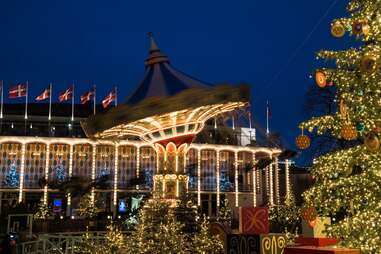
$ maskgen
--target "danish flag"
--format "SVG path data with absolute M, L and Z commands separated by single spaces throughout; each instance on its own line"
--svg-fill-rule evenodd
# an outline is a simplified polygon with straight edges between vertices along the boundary
M 23 83 L 21 83 L 17 85 L 10 88 L 9 93 L 9 98 L 13 99 L 14 98 L 25 97 L 27 93 L 27 85 Z
M 111 102 L 115 101 L 116 97 L 116 92 L 114 91 L 116 90 L 112 91 L 102 100 L 102 104 L 103 108 L 107 108 Z
M 46 88 L 39 96 L 37 96 L 35 100 L 38 101 L 42 101 L 50 97 L 50 88 Z
M 94 95 L 94 91 L 88 91 L 80 97 L 80 100 L 81 104 L 85 104 L 87 102 L 91 100 Z
M 69 87 L 69 88 L 59 94 L 59 102 L 63 102 L 68 100 L 72 98 L 73 88 L 74 87 Z

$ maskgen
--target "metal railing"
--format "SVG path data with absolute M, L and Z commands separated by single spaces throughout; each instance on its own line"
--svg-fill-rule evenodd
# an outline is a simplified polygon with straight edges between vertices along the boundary
M 24 242 L 19 245 L 20 254 L 70 254 L 79 253 L 79 247 L 90 243 L 94 244 L 99 243 L 103 243 L 105 240 L 106 231 L 88 231 L 86 232 L 71 232 L 55 234 L 48 234 L 40 235 L 40 239 L 33 241 Z

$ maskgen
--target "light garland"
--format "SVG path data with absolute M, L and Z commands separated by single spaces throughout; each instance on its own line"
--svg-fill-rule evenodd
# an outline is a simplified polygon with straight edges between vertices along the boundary
M 216 176 L 217 184 L 216 182 L 217 192 L 216 197 L 217 207 L 221 206 L 220 205 L 220 152 L 218 149 L 216 152 Z
M 49 160 L 50 146 L 48 145 L 46 145 L 45 166 L 44 176 L 46 181 L 48 181 L 49 171 Z M 43 200 L 43 204 L 46 205 L 47 205 L 48 201 L 48 184 L 45 184 L 44 189 Z
M 234 161 L 235 173 L 234 177 L 235 183 L 235 206 L 238 207 L 239 207 L 239 196 L 238 179 L 238 153 L 239 152 L 235 151 L 234 156 Z
M 25 149 L 26 145 L 24 144 L 22 144 L 21 149 L 21 159 L 20 176 L 19 191 L 19 195 L 18 202 L 21 203 L 23 199 L 23 187 L 24 183 L 25 159 Z
M 257 205 L 257 196 L 256 198 L 257 193 L 256 192 L 257 184 L 256 180 L 257 181 L 256 177 L 257 171 L 254 166 L 252 170 L 252 180 L 253 186 L 252 184 L 253 191 L 252 189 L 253 193 L 253 207 L 256 207 Z M 255 153 L 252 153 L 253 165 L 257 164 L 256 163 L 256 160 Z

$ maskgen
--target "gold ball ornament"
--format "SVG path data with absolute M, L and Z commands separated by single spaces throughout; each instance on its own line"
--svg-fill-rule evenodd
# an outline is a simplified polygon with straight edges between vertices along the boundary
M 364 55 L 362 59 L 361 60 L 360 67 L 361 71 L 366 72 L 373 72 L 376 70 L 377 66 L 377 58 L 376 56 L 372 54 L 367 54 L 369 55 Z
M 339 38 L 343 37 L 345 34 L 345 28 L 341 22 L 339 21 L 335 21 L 331 26 L 331 33 L 334 37 Z
M 364 36 L 368 36 L 370 32 L 370 26 L 368 24 L 364 24 L 363 26 L 362 24 L 362 33 Z
M 342 138 L 349 141 L 357 138 L 357 133 L 356 129 L 353 125 L 347 124 L 345 125 L 343 125 L 340 132 Z
M 374 133 L 370 133 L 365 137 L 364 142 L 364 143 L 367 149 L 372 152 L 376 152 L 380 147 L 380 141 L 376 134 Z
M 309 137 L 306 135 L 301 134 L 301 135 L 298 136 L 295 141 L 296 145 L 299 149 L 306 149 L 310 146 L 311 142 Z
M 315 74 L 315 80 L 317 85 L 321 88 L 322 88 L 326 87 L 327 83 L 326 75 L 322 72 L 318 71 Z

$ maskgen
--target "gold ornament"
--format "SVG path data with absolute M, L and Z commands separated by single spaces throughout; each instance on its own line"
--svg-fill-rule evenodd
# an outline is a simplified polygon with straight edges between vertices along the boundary
M 364 24 L 363 26 L 362 24 L 362 33 L 364 36 L 368 36 L 370 32 L 370 26 L 368 24 Z
M 298 136 L 295 141 L 296 145 L 299 149 L 307 149 L 310 145 L 311 142 L 309 137 L 306 135 L 302 134 Z
M 376 152 L 380 147 L 380 143 L 379 139 L 376 134 L 371 132 L 365 137 L 364 142 L 365 145 L 368 150 L 372 152 Z
M 340 108 L 339 106 L 341 118 L 346 119 L 346 118 L 348 114 L 348 109 L 344 101 L 345 100 L 340 100 Z
M 341 22 L 339 21 L 335 21 L 331 26 L 331 33 L 334 37 L 339 38 L 343 37 L 345 34 L 345 28 Z
M 349 124 L 345 124 L 347 125 L 343 125 L 340 132 L 342 138 L 346 140 L 353 140 L 357 138 L 357 133 L 356 129 L 353 125 Z
M 320 88 L 324 88 L 327 84 L 327 80 L 325 74 L 323 72 L 317 71 L 315 74 L 315 79 L 316 83 Z
M 361 60 L 360 67 L 361 71 L 366 72 L 373 72 L 376 70 L 377 66 L 377 58 L 375 55 L 371 54 L 367 54 L 366 56 L 365 54 Z

